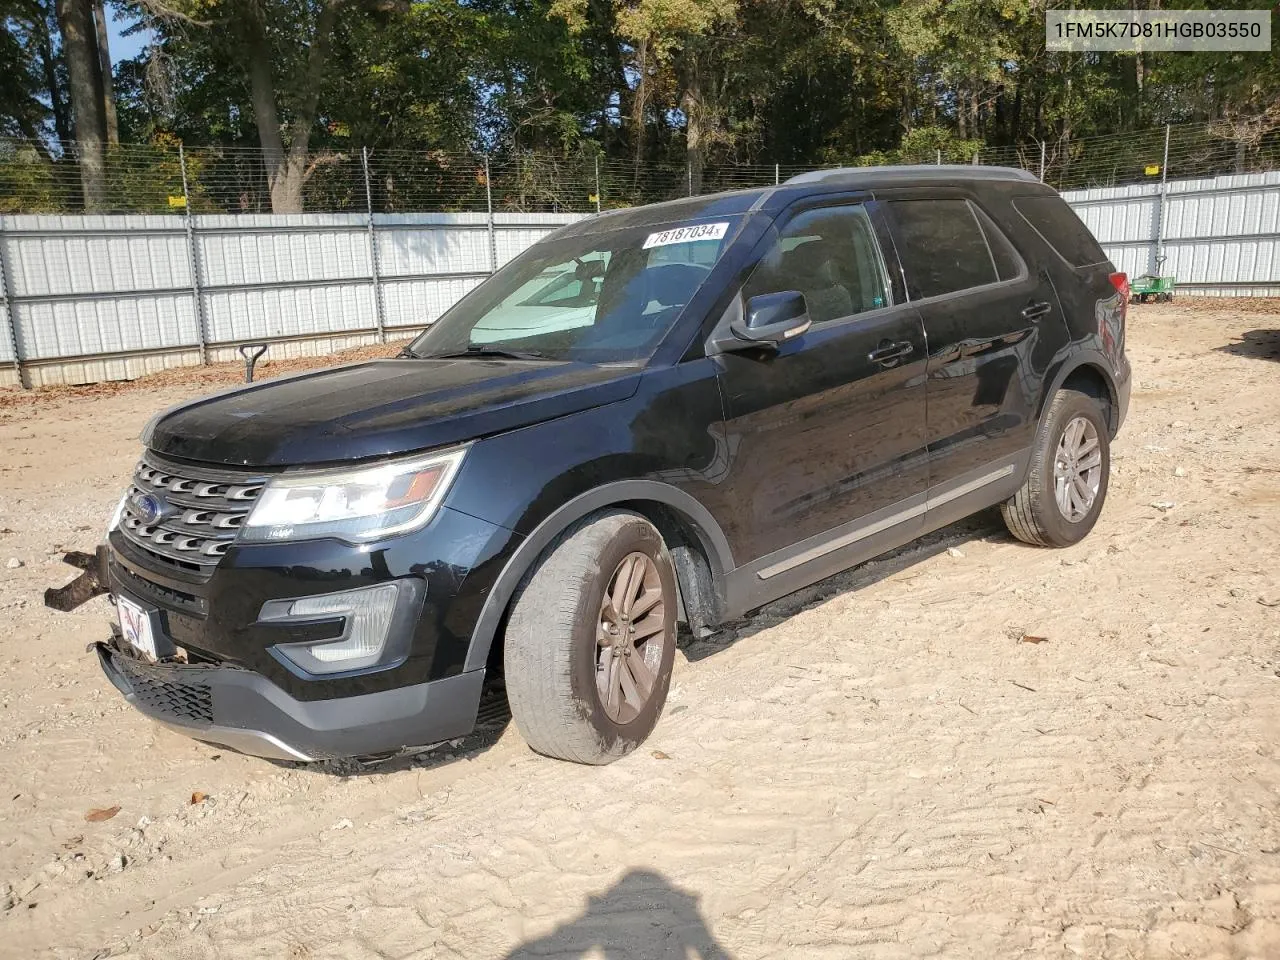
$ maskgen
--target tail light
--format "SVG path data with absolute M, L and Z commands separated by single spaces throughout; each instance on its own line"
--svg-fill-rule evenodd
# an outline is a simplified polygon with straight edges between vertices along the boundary
M 1123 351 L 1124 336 L 1127 323 L 1127 308 L 1130 297 L 1130 286 L 1126 272 L 1114 272 L 1109 275 L 1109 280 L 1120 297 L 1119 309 L 1113 314 L 1118 320 L 1113 331 L 1107 322 L 1105 312 L 1099 315 L 1099 319 L 1104 346 L 1108 352 L 1115 350 Z

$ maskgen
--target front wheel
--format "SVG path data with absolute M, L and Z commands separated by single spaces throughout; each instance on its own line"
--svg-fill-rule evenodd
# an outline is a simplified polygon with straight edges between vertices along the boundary
M 1027 478 L 1020 490 L 1000 507 L 1006 524 L 1016 538 L 1031 544 L 1060 547 L 1077 543 L 1091 531 L 1102 509 L 1108 485 L 1110 468 L 1108 427 L 1100 405 L 1094 398 L 1078 391 L 1063 389 L 1055 395 L 1042 422 Z
M 558 537 L 518 591 L 507 624 L 504 652 L 506 687 L 515 724 L 530 747 L 546 755 L 589 764 L 606 764 L 627 754 L 647 738 L 660 718 L 670 683 L 676 639 L 676 584 L 673 566 L 661 536 L 649 521 L 636 513 L 610 511 L 587 517 Z

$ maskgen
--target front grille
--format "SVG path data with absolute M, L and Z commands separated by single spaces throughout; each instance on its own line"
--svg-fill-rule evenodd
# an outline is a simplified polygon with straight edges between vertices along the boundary
M 211 688 L 206 684 L 172 680 L 172 670 L 161 671 L 126 656 L 116 656 L 115 660 L 141 706 L 160 714 L 189 722 L 213 723 L 213 714 Z
M 174 463 L 147 452 L 136 468 L 120 523 L 120 531 L 132 544 L 153 558 L 188 571 L 209 574 L 230 547 L 256 499 L 261 493 L 267 478 L 254 472 Z M 142 515 L 139 500 L 148 495 L 155 497 L 162 507 L 162 514 L 158 520 Z
M 207 616 L 207 602 L 205 598 L 194 594 L 164 586 L 142 577 L 119 562 L 112 565 L 112 577 L 122 586 L 138 598 L 150 601 L 157 605 L 199 617 Z

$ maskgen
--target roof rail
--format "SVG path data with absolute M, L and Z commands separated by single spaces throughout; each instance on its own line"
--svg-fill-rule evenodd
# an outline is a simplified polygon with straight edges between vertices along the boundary
M 788 178 L 787 184 L 817 183 L 834 180 L 855 179 L 901 179 L 905 180 L 926 179 L 966 179 L 1039 181 L 1035 175 L 1019 168 L 965 164 L 937 165 L 923 165 L 912 165 L 845 167 L 810 171 Z

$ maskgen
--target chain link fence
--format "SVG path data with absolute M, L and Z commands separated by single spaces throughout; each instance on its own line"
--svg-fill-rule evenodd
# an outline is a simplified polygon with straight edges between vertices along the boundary
M 294 199 L 287 209 L 304 212 L 589 212 L 665 200 L 686 195 L 775 184 L 812 167 L 769 164 L 710 165 L 699 171 L 684 163 L 635 163 L 583 153 L 565 156 L 356 149 L 312 151 L 293 171 Z M 1280 131 L 1260 132 L 1212 124 L 1160 127 L 1124 134 L 982 149 L 969 156 L 954 147 L 887 155 L 901 163 L 967 163 L 1021 167 L 1062 191 L 1140 183 L 1280 169 Z M 272 191 L 262 150 L 243 147 L 186 147 L 178 144 L 116 144 L 105 149 L 103 195 L 91 213 L 268 213 L 273 211 Z M 75 145 L 0 138 L 0 213 L 85 213 L 81 173 Z

